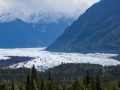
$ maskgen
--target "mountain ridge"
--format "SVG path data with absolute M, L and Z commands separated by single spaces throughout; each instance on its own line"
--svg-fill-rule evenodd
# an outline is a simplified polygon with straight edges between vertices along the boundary
M 120 49 L 120 41 L 119 36 L 120 36 L 119 32 L 120 26 L 120 6 L 119 8 L 120 1 L 118 0 L 101 0 L 100 2 L 96 3 L 88 9 L 87 9 L 85 13 L 80 16 L 77 21 L 73 22 L 73 24 L 65 29 L 64 33 L 55 41 L 49 46 L 45 49 L 47 50 L 57 52 L 72 52 L 89 53 L 94 53 L 98 52 L 107 53 L 119 53 Z
M 16 20 L 9 22 L 4 22 L 0 23 L 0 48 L 22 48 L 39 47 L 45 47 L 51 44 L 58 36 L 62 34 L 64 30 L 72 21 L 72 19 L 62 19 L 57 22 L 58 23 L 51 22 L 53 23 L 28 23 L 23 21 L 19 19 L 16 19 Z

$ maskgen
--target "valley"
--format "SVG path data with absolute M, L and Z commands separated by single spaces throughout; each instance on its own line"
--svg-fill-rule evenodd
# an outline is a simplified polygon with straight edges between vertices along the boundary
M 0 63 L 4 61 L 7 63 L 8 60 L 8 63 L 10 62 L 11 58 L 12 56 L 13 58 L 11 59 L 13 59 L 15 59 L 11 61 L 15 61 L 14 63 L 8 64 L 5 67 L 10 68 L 20 68 L 22 67 L 31 68 L 33 65 L 34 64 L 37 70 L 40 71 L 44 71 L 48 69 L 48 68 L 52 68 L 59 65 L 63 63 L 63 64 L 70 63 L 84 63 L 97 64 L 105 66 L 117 65 L 120 64 L 120 61 L 119 61 L 115 59 L 110 58 L 113 57 L 117 57 L 118 55 L 118 54 L 96 53 L 90 53 L 86 54 L 78 53 L 72 53 L 58 52 L 54 52 L 44 51 L 45 47 L 40 47 L 42 48 L 22 48 L 6 49 L 0 49 Z M 18 59 L 14 58 L 16 57 L 18 57 Z M 18 60 L 19 61 L 16 61 L 14 60 Z

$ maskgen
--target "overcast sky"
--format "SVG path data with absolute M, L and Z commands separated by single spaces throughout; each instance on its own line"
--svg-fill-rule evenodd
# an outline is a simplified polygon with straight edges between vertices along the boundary
M 84 12 L 86 12 L 84 11 L 94 3 L 98 2 L 100 0 L 0 0 L 0 22 L 10 21 L 13 20 L 17 18 L 27 22 L 33 22 L 44 21 L 46 20 L 51 22 L 59 19 L 62 17 L 74 18 L 78 18 L 78 16 Z

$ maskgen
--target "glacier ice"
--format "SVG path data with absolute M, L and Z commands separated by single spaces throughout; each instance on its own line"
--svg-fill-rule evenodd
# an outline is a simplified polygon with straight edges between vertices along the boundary
M 120 61 L 118 61 L 114 59 L 113 59 L 109 57 L 116 56 L 117 56 L 117 54 L 113 54 L 97 53 L 90 53 L 86 54 L 76 53 L 70 53 L 54 52 L 44 51 L 44 48 L 15 48 L 13 49 L 0 49 L 0 60 L 6 60 L 11 57 L 6 57 L 9 56 L 20 56 L 31 57 L 35 58 L 31 60 L 30 61 L 18 63 L 10 66 L 8 67 L 13 68 L 17 68 L 24 67 L 31 68 L 33 65 L 34 64 L 37 70 L 42 71 L 43 71 L 49 68 L 53 68 L 52 67 L 60 65 L 62 63 L 84 63 L 99 64 L 104 66 L 115 65 L 120 64 Z

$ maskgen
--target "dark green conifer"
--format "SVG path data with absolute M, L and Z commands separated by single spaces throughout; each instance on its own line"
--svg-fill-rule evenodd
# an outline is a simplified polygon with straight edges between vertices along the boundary
M 97 75 L 96 78 L 96 90 L 101 90 L 101 85 L 99 75 Z
M 36 70 L 34 65 L 33 64 L 32 70 L 31 77 L 34 78 L 37 83 L 37 70 Z
M 47 86 L 47 90 L 54 90 L 54 86 L 52 81 L 48 81 L 46 82 Z
M 68 85 L 64 84 L 63 83 L 62 90 L 66 90 L 67 86 Z
M 58 82 L 55 90 L 59 90 Z
M 93 78 L 91 80 L 91 85 L 90 86 L 91 90 L 95 90 L 95 82 Z
M 120 81 L 118 81 L 118 88 L 120 88 Z
M 51 72 L 49 68 L 48 80 L 51 81 Z
M 85 79 L 85 86 L 88 87 L 91 81 L 91 77 L 90 76 L 89 71 L 87 71 Z
M 46 87 L 43 77 L 42 77 L 40 85 L 40 90 L 46 90 Z
M 54 84 L 52 79 L 51 76 L 51 72 L 49 68 L 48 77 L 47 86 L 47 90 L 54 90 L 55 88 L 54 89 Z
M 31 75 L 31 90 L 37 90 L 35 89 L 37 85 L 37 89 L 38 87 L 37 76 L 37 72 L 36 74 L 37 70 L 36 71 L 35 66 L 33 64 Z
M 76 80 L 74 81 L 72 86 L 72 90 L 86 90 L 85 85 L 84 87 L 83 80 L 80 78 L 76 78 L 78 79 L 74 79 Z
M 32 90 L 38 90 L 38 85 L 35 79 L 33 81 L 33 85 L 31 86 L 33 86 Z
M 10 90 L 10 87 L 9 86 L 4 79 L 1 78 L 1 75 L 0 77 L 0 90 Z
M 15 85 L 14 78 L 12 76 L 11 86 L 11 90 L 15 90 Z
M 26 78 L 26 90 L 30 90 L 30 75 L 29 72 Z

